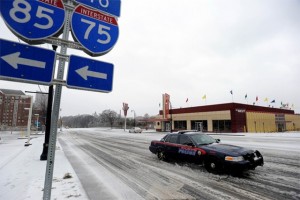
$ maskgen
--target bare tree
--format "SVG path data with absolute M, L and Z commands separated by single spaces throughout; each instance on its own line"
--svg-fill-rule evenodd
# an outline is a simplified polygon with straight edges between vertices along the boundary
M 38 98 L 35 102 L 34 106 L 34 110 L 36 110 L 40 116 L 39 119 L 44 125 L 46 122 L 47 111 L 48 101 L 48 94 L 38 94 Z
M 101 115 L 101 118 L 102 122 L 106 122 L 109 123 L 110 127 L 113 128 L 113 126 L 118 117 L 118 116 L 117 112 L 116 112 L 112 110 L 108 109 L 109 110 L 105 110 L 101 113 L 100 117 Z

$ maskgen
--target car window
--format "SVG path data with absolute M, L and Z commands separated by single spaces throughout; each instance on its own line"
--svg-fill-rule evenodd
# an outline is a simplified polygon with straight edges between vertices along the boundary
M 168 137 L 169 139 L 169 135 L 167 135 L 163 137 L 160 141 L 163 141 L 168 142 L 169 141 Z
M 186 135 L 180 135 L 179 140 L 179 144 L 187 145 L 192 143 L 191 139 L 188 139 L 190 138 Z
M 177 139 L 178 135 L 170 135 L 166 138 L 166 142 L 175 143 L 177 143 Z
M 203 134 L 194 134 L 196 135 L 191 135 L 191 137 L 193 140 L 194 141 L 199 145 L 211 144 L 217 141 L 213 138 L 207 135 Z

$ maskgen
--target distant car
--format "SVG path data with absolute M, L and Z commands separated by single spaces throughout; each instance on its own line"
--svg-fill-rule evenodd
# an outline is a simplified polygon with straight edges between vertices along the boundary
M 142 129 L 138 127 L 134 127 L 130 129 L 129 132 L 130 133 L 141 133 L 142 131 Z
M 153 153 L 158 155 L 158 159 L 162 160 L 175 159 L 180 159 L 185 161 L 203 164 L 207 171 L 211 172 L 216 173 L 224 171 L 233 172 L 240 172 L 248 170 L 254 170 L 258 166 L 263 166 L 264 162 L 263 157 L 259 151 L 247 149 L 242 147 L 225 144 L 220 144 L 220 140 L 212 137 L 206 134 L 199 132 L 181 132 L 177 133 L 172 133 L 165 136 L 159 141 L 155 140 L 150 143 L 149 150 Z

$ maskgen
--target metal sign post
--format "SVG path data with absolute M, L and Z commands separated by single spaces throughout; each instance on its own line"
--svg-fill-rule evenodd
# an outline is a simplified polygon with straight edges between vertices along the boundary
M 53 171 L 55 158 L 55 154 L 57 135 L 57 125 L 60 106 L 61 100 L 62 86 L 61 84 L 57 84 L 56 86 L 53 106 L 53 110 L 51 118 L 51 122 L 50 135 L 48 151 L 47 163 L 45 179 L 43 199 L 46 200 L 50 200 L 51 196 L 51 192 L 53 175 Z M 73 1 L 69 0 L 67 1 L 66 12 L 66 18 L 63 33 L 63 40 L 68 40 L 69 36 L 70 28 L 70 17 L 72 10 L 72 2 Z M 57 76 L 57 80 L 59 80 L 63 81 L 65 65 L 65 59 L 61 57 L 59 60 Z M 62 44 L 60 53 L 65 56 L 67 52 L 67 46 L 66 44 Z

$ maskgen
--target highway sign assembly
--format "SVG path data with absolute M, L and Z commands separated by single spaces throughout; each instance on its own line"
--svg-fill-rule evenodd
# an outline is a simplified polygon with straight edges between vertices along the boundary
M 67 87 L 70 88 L 81 89 L 86 90 L 106 92 L 111 92 L 112 90 L 113 78 L 113 74 L 114 68 L 113 64 L 108 63 L 96 60 L 89 59 L 82 57 L 71 55 L 70 57 L 69 68 L 67 78 Z
M 118 24 L 116 18 L 105 14 L 99 11 L 86 7 L 82 5 L 78 5 L 75 9 L 72 15 L 71 24 L 72 28 L 72 32 L 74 40 L 79 42 L 86 50 L 86 53 L 92 56 L 97 56 L 105 54 L 109 52 L 113 47 L 116 43 L 118 38 L 119 32 Z
M 112 15 L 119 17 L 120 17 L 121 0 L 76 0 L 77 3 L 83 4 L 92 8 L 100 10 Z
M 53 100 L 46 171 L 43 194 L 43 200 L 51 200 L 51 195 L 56 143 L 57 139 L 58 116 L 59 116 L 62 88 L 64 86 L 71 88 L 101 92 L 112 92 L 114 65 L 112 64 L 73 55 L 67 56 L 67 48 L 85 49 L 85 52 L 92 56 L 99 56 L 109 52 L 113 48 L 117 41 L 119 34 L 117 19 L 120 14 L 120 10 L 121 0 L 0 0 L 0 7 L 1 15 L 7 26 L 17 37 L 30 44 L 35 44 L 48 43 L 54 45 L 60 46 L 60 52 L 56 55 L 55 51 L 45 49 L 6 40 L 0 39 L 0 79 L 22 82 L 49 85 L 55 85 L 55 94 Z M 66 81 L 64 80 L 65 66 L 66 62 L 70 62 Z M 58 61 L 56 72 L 56 79 L 53 79 L 54 71 L 56 60 Z M 69 36 L 71 31 L 75 42 L 69 40 Z M 53 38 L 58 36 L 62 33 L 62 38 Z M 69 44 L 74 42 L 76 45 Z
M 52 82 L 55 60 L 56 55 L 54 51 L 46 49 L 23 44 L 6 40 L 0 39 L 0 78 L 13 81 L 18 81 L 30 83 L 34 83 L 39 84 L 48 85 Z

